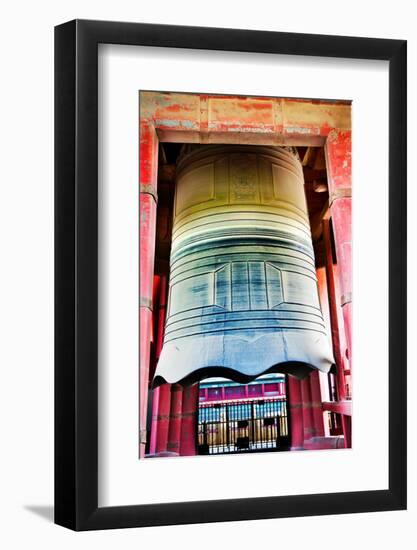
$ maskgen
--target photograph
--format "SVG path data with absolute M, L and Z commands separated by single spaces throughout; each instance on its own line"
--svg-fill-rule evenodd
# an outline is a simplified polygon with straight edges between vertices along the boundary
M 140 366 L 139 458 L 146 458 L 333 449 L 347 449 L 352 447 L 351 289 L 352 285 L 351 218 L 351 116 L 352 100 L 341 98 L 329 99 L 235 96 L 153 91 L 139 91 L 140 179 L 140 279 L 151 291 L 148 296 L 141 294 L 140 341 Z M 149 171 L 156 171 L 157 187 L 148 185 Z M 337 131 L 330 131 L 330 121 Z
M 417 37 L 411 2 L 400 0 L 376 10 L 372 3 L 339 5 L 332 0 L 248 3 L 219 0 L 195 5 L 186 0 L 149 2 L 82 0 L 5 3 L 2 39 L 2 186 L 1 353 L 2 389 L 1 517 L 0 548 L 7 550 L 115 550 L 207 550 L 273 548 L 359 550 L 370 541 L 377 550 L 416 549 L 417 499 L 417 408 L 414 340 L 417 329 L 417 166 L 413 154 L 417 147 Z

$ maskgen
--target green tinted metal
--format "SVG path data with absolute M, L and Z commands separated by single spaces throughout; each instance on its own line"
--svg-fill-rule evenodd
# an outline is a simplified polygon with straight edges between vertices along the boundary
M 213 376 L 222 376 L 245 383 L 268 371 L 290 373 L 302 379 L 313 367 L 327 373 L 334 362 L 319 303 L 314 256 L 308 217 L 301 164 L 292 152 L 284 148 L 237 146 L 209 146 L 197 148 L 179 161 L 175 198 L 168 308 L 164 344 L 155 375 L 154 384 L 179 382 L 185 385 Z

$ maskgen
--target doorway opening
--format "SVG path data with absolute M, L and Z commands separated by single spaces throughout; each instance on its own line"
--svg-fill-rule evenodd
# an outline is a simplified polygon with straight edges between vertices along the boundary
M 260 378 L 253 382 L 245 385 L 238 384 L 228 380 L 214 379 L 203 381 L 200 385 L 197 432 L 198 444 L 198 454 L 225 454 L 257 451 L 279 451 L 288 450 L 290 445 L 289 436 L 286 389 L 286 381 L 284 376 L 273 375 Z

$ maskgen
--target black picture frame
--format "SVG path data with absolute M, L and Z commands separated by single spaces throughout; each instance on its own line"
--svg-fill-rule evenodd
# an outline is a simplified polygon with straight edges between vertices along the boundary
M 76 530 L 86 530 L 334 514 L 378 511 L 406 509 L 406 107 L 406 40 L 396 40 L 210 28 L 205 28 L 97 21 L 75 20 L 55 27 L 55 523 Z M 387 60 L 389 64 L 389 401 L 389 488 L 385 490 L 269 497 L 111 507 L 98 507 L 98 352 L 97 348 L 98 324 L 98 130 L 98 44 L 135 45 L 377 60 Z

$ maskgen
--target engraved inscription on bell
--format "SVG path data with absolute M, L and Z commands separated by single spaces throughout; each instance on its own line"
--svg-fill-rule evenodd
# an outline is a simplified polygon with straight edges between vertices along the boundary
M 334 362 L 319 302 L 314 257 L 305 198 L 302 169 L 299 160 L 285 148 L 226 146 L 208 146 L 199 148 L 184 156 L 179 163 L 176 187 L 170 271 L 169 298 L 164 343 L 154 379 L 154 386 L 166 382 L 187 385 L 208 377 L 221 376 L 245 383 L 267 372 L 283 372 L 302 378 L 313 368 L 327 373 Z

